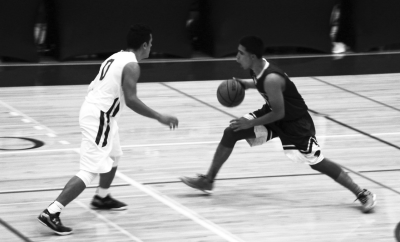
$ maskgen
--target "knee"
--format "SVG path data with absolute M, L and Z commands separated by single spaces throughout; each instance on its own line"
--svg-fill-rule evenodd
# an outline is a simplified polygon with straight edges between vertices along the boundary
M 94 180 L 97 175 L 96 173 L 89 172 L 84 170 L 80 170 L 76 175 L 78 177 L 83 181 L 86 187 Z
M 310 165 L 310 167 L 314 170 L 319 171 L 319 164 L 321 163 L 317 163 L 317 164 Z
M 233 148 L 236 142 L 237 142 L 237 138 L 235 137 L 235 133 L 232 128 L 228 127 L 224 130 L 223 136 L 221 142 L 221 144 L 225 146 L 226 147 Z
M 311 164 L 310 166 L 313 170 L 320 171 L 326 167 L 326 163 L 324 158 L 323 160 L 322 160 L 319 162 L 315 164 Z
M 320 162 L 314 165 L 311 165 L 312 170 L 313 169 L 329 176 L 333 179 L 336 180 L 339 176 L 342 171 L 342 168 L 337 164 L 328 160 L 325 159 Z
M 235 133 L 231 127 L 226 127 L 228 128 L 225 128 L 223 135 L 227 137 L 228 138 L 234 138 L 235 134 Z

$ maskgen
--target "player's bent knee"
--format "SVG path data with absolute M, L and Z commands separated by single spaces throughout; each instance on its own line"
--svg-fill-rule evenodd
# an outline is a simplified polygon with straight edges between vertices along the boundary
M 238 140 L 236 136 L 235 137 L 235 133 L 232 128 L 228 127 L 224 130 L 224 133 L 220 143 L 224 146 L 226 147 L 233 148 Z
M 285 155 L 291 160 L 298 163 L 302 163 L 310 165 L 314 170 L 314 168 L 313 166 L 321 162 L 324 158 L 324 157 L 320 152 L 320 151 L 307 154 L 303 153 L 302 153 L 298 150 L 284 150 Z
M 83 181 L 86 187 L 90 185 L 90 183 L 94 180 L 97 175 L 96 173 L 89 172 L 84 170 L 80 170 L 76 175 L 78 177 Z

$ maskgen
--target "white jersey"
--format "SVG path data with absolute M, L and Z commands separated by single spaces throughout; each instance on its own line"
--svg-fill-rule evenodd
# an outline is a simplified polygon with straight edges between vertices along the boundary
M 122 89 L 122 77 L 123 69 L 127 63 L 133 62 L 137 62 L 136 55 L 132 52 L 126 52 L 122 51 L 112 55 L 102 63 L 99 72 L 96 77 L 91 83 L 88 88 L 88 93 L 85 99 L 87 103 L 88 102 L 93 104 L 97 107 L 103 112 L 112 117 L 118 117 L 120 112 L 125 105 L 125 101 L 124 96 Z

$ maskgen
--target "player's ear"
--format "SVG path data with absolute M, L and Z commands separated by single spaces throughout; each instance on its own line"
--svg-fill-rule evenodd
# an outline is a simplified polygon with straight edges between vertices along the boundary
M 144 42 L 142 45 L 143 49 L 147 49 L 148 45 L 147 42 Z

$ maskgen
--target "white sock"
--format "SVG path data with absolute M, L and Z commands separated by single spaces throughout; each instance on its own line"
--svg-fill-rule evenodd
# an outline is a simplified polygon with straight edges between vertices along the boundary
M 52 204 L 51 203 L 47 209 L 48 210 L 50 214 L 54 214 L 60 212 L 61 212 L 61 210 L 65 207 L 62 204 L 57 201 L 54 201 Z
M 104 188 L 98 187 L 97 192 L 96 190 L 96 194 L 102 198 L 106 197 L 109 193 L 109 189 L 108 188 Z

